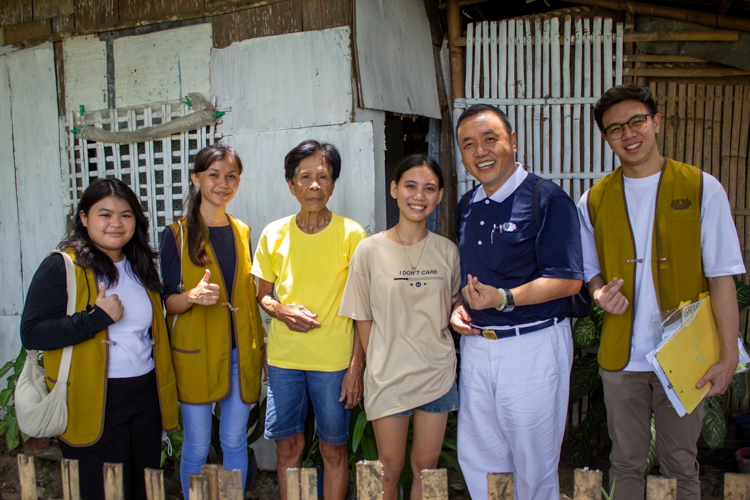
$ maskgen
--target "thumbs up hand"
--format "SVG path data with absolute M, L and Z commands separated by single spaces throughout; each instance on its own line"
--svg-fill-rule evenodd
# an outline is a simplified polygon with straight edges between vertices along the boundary
M 124 308 L 117 294 L 113 294 L 106 298 L 106 287 L 104 283 L 100 283 L 99 291 L 94 305 L 101 309 L 115 322 L 119 321 L 122 317 L 124 312 Z
M 216 304 L 218 302 L 219 294 L 219 285 L 217 284 L 210 283 L 210 272 L 207 268 L 205 274 L 196 287 L 188 291 L 188 299 L 190 303 L 207 306 Z

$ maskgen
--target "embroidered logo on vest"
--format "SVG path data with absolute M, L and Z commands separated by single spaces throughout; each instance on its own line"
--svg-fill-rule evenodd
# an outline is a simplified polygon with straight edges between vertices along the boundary
M 684 199 L 676 199 L 671 202 L 670 205 L 671 208 L 677 210 L 683 210 L 687 209 L 692 205 L 692 201 L 690 199 L 686 198 Z

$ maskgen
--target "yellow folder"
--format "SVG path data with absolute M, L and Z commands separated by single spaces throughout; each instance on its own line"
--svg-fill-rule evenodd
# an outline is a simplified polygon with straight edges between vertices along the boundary
M 671 385 L 688 413 L 692 412 L 698 405 L 709 391 L 711 386 L 710 382 L 700 389 L 696 389 L 695 385 L 706 373 L 710 367 L 721 360 L 720 341 L 716 321 L 711 305 L 710 297 L 706 297 L 683 308 L 683 322 L 676 332 L 657 350 L 655 356 L 665 373 Z

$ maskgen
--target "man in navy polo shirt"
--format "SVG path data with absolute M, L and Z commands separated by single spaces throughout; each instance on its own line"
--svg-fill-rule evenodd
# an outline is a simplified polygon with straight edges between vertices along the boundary
M 467 109 L 458 120 L 457 137 L 464 167 L 482 184 L 463 196 L 457 207 L 456 228 L 461 259 L 464 304 L 454 310 L 450 321 L 454 330 L 462 334 L 459 389 L 461 409 L 458 424 L 458 458 L 472 498 L 487 498 L 487 472 L 514 472 L 516 499 L 547 500 L 559 498 L 558 463 L 568 407 L 569 381 L 573 350 L 570 322 L 565 318 L 570 312 L 570 297 L 580 290 L 583 277 L 582 252 L 576 207 L 566 193 L 553 182 L 542 182 L 538 191 L 539 224 L 535 215 L 535 190 L 539 177 L 526 171 L 520 163 L 515 163 L 516 136 L 504 114 L 493 106 L 475 105 Z

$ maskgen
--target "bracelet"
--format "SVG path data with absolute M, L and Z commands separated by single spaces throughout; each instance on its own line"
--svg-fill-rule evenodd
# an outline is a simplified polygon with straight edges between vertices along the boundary
M 501 305 L 495 308 L 497 311 L 502 312 L 504 311 L 508 303 L 508 299 L 507 294 L 506 294 L 504 289 L 498 287 L 498 291 L 502 294 L 503 298 Z

